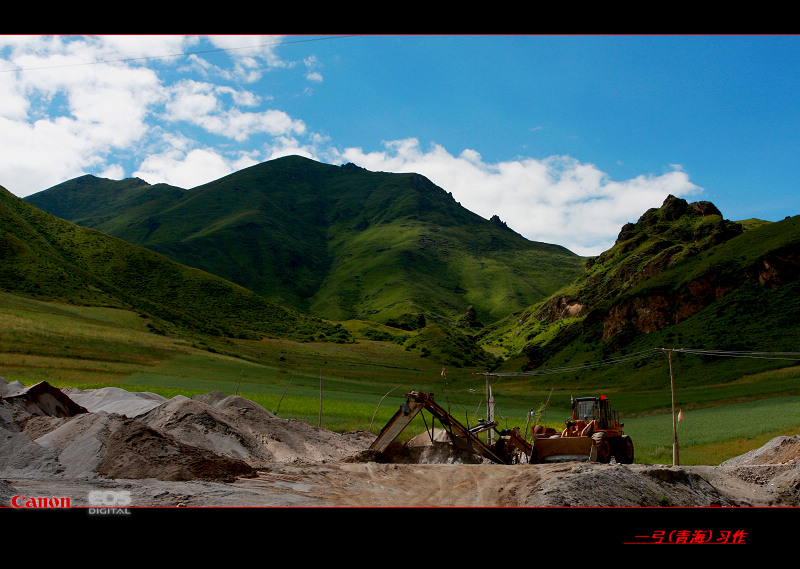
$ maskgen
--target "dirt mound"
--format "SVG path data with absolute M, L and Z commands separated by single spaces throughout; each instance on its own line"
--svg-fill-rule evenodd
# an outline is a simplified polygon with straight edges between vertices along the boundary
M 16 429 L 5 428 L 0 420 L 0 474 L 7 477 L 20 477 L 54 475 L 64 470 L 58 459 L 57 453 L 38 444 L 25 434 Z
M 257 465 L 272 462 L 343 460 L 370 445 L 373 435 L 355 433 L 343 435 L 296 421 L 281 419 L 252 401 L 220 392 L 210 392 L 194 398 L 179 396 L 169 399 L 150 393 L 129 392 L 118 388 L 91 390 L 68 389 L 62 393 L 49 385 L 45 391 L 37 389 L 36 408 L 31 407 L 31 396 L 21 400 L 18 395 L 32 392 L 23 386 L 0 382 L 0 474 L 11 477 L 35 477 L 48 474 L 82 478 L 102 477 L 139 479 L 146 478 L 181 481 L 198 479 L 229 480 L 254 474 Z M 38 405 L 42 402 L 60 401 L 60 406 Z
M 221 392 L 211 392 L 192 398 L 177 396 L 139 417 L 143 423 L 186 444 L 209 450 L 222 455 L 255 462 L 286 462 L 297 461 L 320 462 L 332 460 L 341 460 L 363 449 L 363 441 L 353 436 L 345 436 L 291 419 L 282 419 L 255 403 L 242 397 L 228 395 Z
M 124 415 L 132 418 L 147 412 L 168 400 L 160 395 L 148 392 L 129 392 L 117 387 L 105 387 L 100 389 L 88 390 L 82 390 L 74 388 L 67 388 L 62 391 L 78 404 L 93 412 L 104 411 Z
M 208 480 L 231 481 L 243 476 L 252 476 L 256 471 L 245 462 L 228 458 L 207 450 L 184 444 L 137 421 L 125 418 L 106 440 L 106 451 L 96 470 L 98 474 L 111 478 L 131 478 L 135 479 L 150 478 L 161 480 L 179 481 L 203 479 Z
M 246 459 L 260 458 L 267 459 L 272 458 L 251 435 L 245 421 L 239 421 L 213 406 L 198 400 L 177 396 L 139 417 L 140 422 L 162 433 L 166 433 L 184 444 L 212 451 L 225 456 Z
M 87 412 L 85 408 L 76 403 L 59 389 L 52 386 L 46 382 L 41 382 L 29 387 L 22 386 L 19 382 L 8 382 L 1 377 L 3 383 L 0 389 L 0 396 L 4 401 L 21 409 L 32 415 L 66 417 Z
M 722 463 L 721 466 L 735 466 L 754 465 L 777 464 L 789 463 L 793 461 L 800 461 L 800 435 L 788 436 L 776 437 L 761 447 Z
M 253 473 L 253 468 L 241 461 L 232 460 L 205 449 L 195 448 L 184 444 L 167 434 L 159 433 L 134 419 L 101 411 L 96 413 L 87 413 L 54 421 L 28 420 L 24 430 L 14 436 L 9 450 L 4 443 L 0 458 L 0 472 L 7 476 L 32 477 L 49 474 L 75 478 L 92 478 L 98 476 L 114 478 L 154 478 L 164 480 L 208 479 L 227 480 Z M 42 429 L 50 429 L 42 435 Z
M 732 506 L 741 505 L 737 499 L 722 492 L 706 479 L 702 474 L 691 469 L 661 465 L 626 465 L 587 463 L 574 464 L 558 477 L 551 477 L 542 484 L 540 491 L 531 497 L 527 505 L 534 506 L 582 507 L 587 505 L 603 507 L 706 506 Z

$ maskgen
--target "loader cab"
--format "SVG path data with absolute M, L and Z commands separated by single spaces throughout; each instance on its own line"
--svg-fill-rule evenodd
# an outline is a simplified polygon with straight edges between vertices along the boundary
M 614 419 L 609 400 L 604 396 L 598 397 L 590 397 L 572 398 L 573 418 L 574 421 L 582 420 L 587 424 L 596 419 L 597 429 L 605 430 L 612 428 L 612 422 Z

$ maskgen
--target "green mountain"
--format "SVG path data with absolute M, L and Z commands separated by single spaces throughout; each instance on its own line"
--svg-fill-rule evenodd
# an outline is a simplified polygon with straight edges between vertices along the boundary
M 593 366 L 598 362 L 654 352 L 656 348 L 703 350 L 704 357 L 685 358 L 685 374 L 698 384 L 731 381 L 759 368 L 788 365 L 786 361 L 734 358 L 736 352 L 775 352 L 796 351 L 800 326 L 800 215 L 773 223 L 752 221 L 736 223 L 726 220 L 715 206 L 707 202 L 690 203 L 669 195 L 661 207 L 649 210 L 635 223 L 624 225 L 614 246 L 597 257 L 588 260 L 583 274 L 567 287 L 484 331 L 480 342 L 485 346 L 505 349 L 509 359 L 505 369 L 514 371 L 555 369 L 564 365 L 588 367 L 582 377 L 613 378 L 616 386 L 663 381 L 662 361 L 650 368 L 641 362 L 607 372 Z
M 154 332 L 196 337 L 251 337 L 278 336 L 303 339 L 326 335 L 344 340 L 349 336 L 342 328 L 279 306 L 235 284 L 200 270 L 184 266 L 161 255 L 94 230 L 78 226 L 41 210 L 0 187 L 0 290 L 24 296 L 80 305 L 116 307 L 139 312 Z
M 163 185 L 151 186 L 138 179 L 115 181 L 83 176 L 25 198 L 28 202 L 59 217 L 145 247 L 181 263 L 225 278 L 280 304 L 330 320 L 363 319 L 415 330 L 431 320 L 462 321 L 469 310 L 471 326 L 492 322 L 534 304 L 573 280 L 581 271 L 584 260 L 561 246 L 532 242 L 515 233 L 496 217 L 487 220 L 460 206 L 450 194 L 420 175 L 371 172 L 350 164 L 339 167 L 293 156 L 259 164 L 187 191 Z
M 663 362 L 628 357 L 656 353 L 655 348 L 699 348 L 719 353 L 684 358 L 682 372 L 696 384 L 735 381 L 747 373 L 787 364 L 778 360 L 717 358 L 721 353 L 794 351 L 800 328 L 799 262 L 800 217 L 772 223 L 755 220 L 732 223 L 710 202 L 690 203 L 672 196 L 621 229 L 615 245 L 595 258 L 583 259 L 560 246 L 531 242 L 512 231 L 496 217 L 487 220 L 461 207 L 451 195 L 420 175 L 371 172 L 350 164 L 337 167 L 294 156 L 260 164 L 190 190 L 132 180 L 113 181 L 85 175 L 26 198 L 28 203 L 93 231 L 68 224 L 44 238 L 49 247 L 59 242 L 58 254 L 72 262 L 81 257 L 80 273 L 106 281 L 116 274 L 86 240 L 108 234 L 158 254 L 146 258 L 178 261 L 154 284 L 142 285 L 141 269 L 123 273 L 132 286 L 126 293 L 165 305 L 175 267 L 237 283 L 241 294 L 263 297 L 272 312 L 290 315 L 242 323 L 239 308 L 210 301 L 208 283 L 193 292 L 194 302 L 214 306 L 206 322 L 226 327 L 220 334 L 289 333 L 297 321 L 298 336 L 344 340 L 344 330 L 318 319 L 364 321 L 356 326 L 369 339 L 377 334 L 450 365 L 495 367 L 498 362 L 478 347 L 505 356 L 501 371 L 547 370 L 584 365 L 569 381 L 639 387 L 663 382 Z M 59 294 L 90 302 L 120 302 L 118 293 L 98 285 L 58 286 Z M 30 293 L 54 280 L 34 278 L 42 258 L 16 272 L 33 274 L 21 280 Z M 192 300 L 171 304 L 163 322 L 203 314 L 201 309 L 183 310 Z M 16 255 L 38 243 L 39 233 L 19 237 Z M 414 333 L 379 331 L 367 322 L 382 323 Z M 596 362 L 623 359 L 613 368 L 595 367 Z M 10 275 L 0 286 L 13 292 L 24 285 L 10 285 Z

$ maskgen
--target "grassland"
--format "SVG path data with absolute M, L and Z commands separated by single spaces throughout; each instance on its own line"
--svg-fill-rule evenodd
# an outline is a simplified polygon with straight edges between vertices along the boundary
M 340 432 L 365 429 L 376 433 L 397 409 L 409 390 L 430 391 L 457 419 L 470 424 L 485 416 L 484 392 L 485 380 L 480 369 L 446 367 L 443 378 L 441 362 L 405 348 L 397 339 L 369 340 L 367 329 L 390 333 L 392 329 L 354 320 L 341 324 L 360 339 L 348 344 L 279 340 L 232 339 L 226 354 L 206 350 L 202 344 L 151 332 L 139 314 L 114 308 L 84 307 L 36 300 L 0 292 L 0 374 L 9 381 L 18 380 L 29 386 L 43 380 L 60 387 L 96 388 L 111 385 L 131 390 L 151 391 L 169 397 L 218 390 L 248 397 L 284 418 L 292 418 Z M 795 434 L 800 428 L 800 367 L 790 367 L 745 375 L 736 381 L 718 385 L 680 385 L 675 394 L 686 419 L 678 426 L 682 464 L 713 464 L 755 448 L 778 434 Z M 585 375 L 579 384 L 566 376 L 495 378 L 492 384 L 500 426 L 525 428 L 528 412 L 550 402 L 539 422 L 559 428 L 568 415 L 569 396 L 601 391 L 612 398 L 636 444 L 638 462 L 672 463 L 672 425 L 668 370 L 665 359 L 650 363 L 662 367 L 664 384 L 636 391 Z M 418 420 L 403 436 L 410 437 L 431 424 Z

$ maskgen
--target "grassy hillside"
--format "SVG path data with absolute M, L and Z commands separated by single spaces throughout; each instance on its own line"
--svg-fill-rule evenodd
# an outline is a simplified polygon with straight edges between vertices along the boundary
M 347 333 L 341 328 L 278 306 L 239 286 L 199 270 L 183 266 L 163 256 L 96 231 L 78 226 L 44 212 L 0 188 L 0 290 L 36 298 L 80 305 L 112 307 L 136 311 L 146 319 L 152 332 L 203 336 L 207 338 L 281 336 L 304 338 L 339 335 L 346 340 Z
M 338 168 L 295 156 L 263 163 L 191 190 L 143 185 L 140 180 L 111 181 L 82 177 L 26 198 L 31 203 L 54 214 L 148 248 L 190 266 L 197 267 L 237 283 L 273 301 L 333 320 L 360 319 L 382 322 L 415 322 L 421 314 L 456 320 L 472 305 L 480 322 L 492 322 L 545 297 L 576 277 L 584 260 L 560 246 L 531 242 L 510 230 L 499 219 L 486 220 L 461 207 L 452 196 L 420 175 L 371 172 L 350 164 Z
M 729 394 L 722 388 L 747 375 L 791 365 L 794 360 L 765 355 L 745 356 L 734 352 L 795 352 L 800 331 L 800 291 L 798 253 L 800 249 L 800 216 L 773 223 L 747 223 L 748 230 L 725 221 L 718 215 L 695 215 L 696 210 L 668 200 L 662 208 L 646 213 L 638 223 L 624 228 L 615 246 L 594 260 L 585 276 L 548 299 L 486 330 L 481 343 L 508 357 L 502 369 L 508 372 L 564 369 L 564 373 L 528 377 L 528 387 L 556 382 L 565 389 L 587 391 L 603 388 L 623 393 L 628 390 L 643 391 L 664 385 L 666 357 L 656 348 L 704 349 L 705 355 L 686 351 L 675 354 L 675 364 L 681 384 L 704 388 L 705 392 L 688 395 L 682 404 L 702 404 L 726 393 L 729 397 L 754 398 L 765 385 L 750 390 L 746 385 Z M 663 391 L 646 399 L 653 410 L 670 405 Z M 799 386 L 790 382 L 783 388 L 795 393 Z M 672 207 L 685 213 L 668 219 Z M 614 365 L 596 365 L 606 361 L 620 361 Z
M 81 306 L 0 292 L 0 374 L 5 379 L 30 385 L 44 380 L 56 386 L 90 388 L 116 386 L 131 390 L 147 390 L 170 396 L 181 394 L 189 396 L 213 390 L 244 394 L 280 415 L 317 425 L 321 396 L 325 428 L 351 430 L 368 428 L 382 398 L 390 392 L 372 425 L 378 430 L 395 411 L 409 390 L 433 391 L 441 402 L 456 405 L 461 417 L 467 404 L 473 413 L 481 399 L 468 390 L 481 387 L 484 379 L 474 376 L 471 370 L 447 367 L 446 378 L 442 376 L 442 362 L 433 355 L 423 355 L 404 346 L 402 342 L 416 334 L 408 331 L 399 339 L 386 335 L 396 330 L 371 323 L 349 322 L 344 324 L 358 341 L 344 343 L 294 340 L 287 338 L 248 339 L 230 338 L 225 351 L 211 350 L 197 339 L 152 333 L 148 320 L 136 311 L 102 306 Z M 368 328 L 383 334 L 382 339 L 369 339 Z

